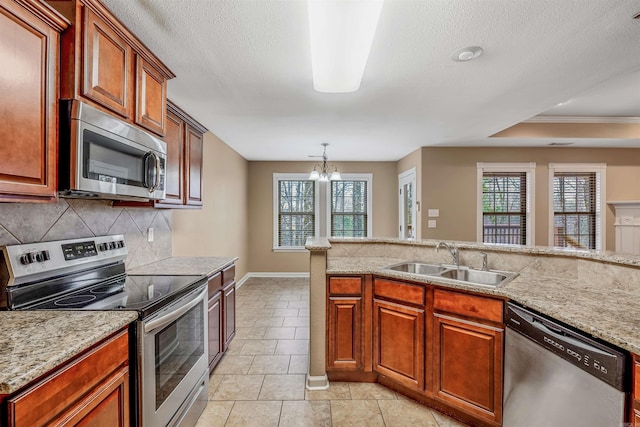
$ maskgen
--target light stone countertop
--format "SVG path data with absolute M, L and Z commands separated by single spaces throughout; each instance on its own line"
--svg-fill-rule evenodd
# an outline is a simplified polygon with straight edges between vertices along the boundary
M 159 261 L 127 270 L 127 274 L 136 275 L 210 275 L 222 270 L 236 261 L 239 257 L 171 257 Z
M 65 362 L 74 356 L 124 327 L 138 318 L 138 312 L 129 311 L 0 311 L 0 323 L 3 327 L 0 331 L 0 394 L 11 394 Z
M 638 290 L 603 286 L 599 283 L 590 283 L 571 278 L 522 274 L 504 285 L 496 288 L 469 284 L 433 276 L 425 276 L 384 269 L 383 267 L 409 260 L 384 257 L 346 257 L 342 258 L 327 258 L 327 274 L 374 274 L 391 278 L 408 280 L 468 291 L 515 301 L 603 340 L 640 355 L 640 316 Z

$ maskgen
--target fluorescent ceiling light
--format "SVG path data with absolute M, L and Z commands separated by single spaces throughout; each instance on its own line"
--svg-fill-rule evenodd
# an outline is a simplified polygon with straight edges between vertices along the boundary
M 308 0 L 308 6 L 312 63 L 313 81 L 314 89 L 319 92 L 336 93 L 354 92 L 359 89 L 382 7 L 383 0 Z

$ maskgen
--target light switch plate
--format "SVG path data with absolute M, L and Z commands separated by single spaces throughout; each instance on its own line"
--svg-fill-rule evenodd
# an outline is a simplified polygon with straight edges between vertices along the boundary
M 428 220 L 428 228 L 436 228 L 436 220 Z
M 439 217 L 439 209 L 428 209 L 428 217 Z

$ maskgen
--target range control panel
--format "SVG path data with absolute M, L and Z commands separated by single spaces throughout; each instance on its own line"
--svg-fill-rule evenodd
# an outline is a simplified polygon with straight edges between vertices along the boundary
M 87 264 L 102 264 L 124 260 L 128 254 L 123 235 L 114 235 L 65 240 L 6 246 L 2 248 L 2 263 L 3 281 L 2 286 L 10 286 L 30 282 L 36 280 L 40 277 L 50 277 L 59 270 L 62 275 L 66 270 Z M 4 276 L 9 276 L 5 280 Z

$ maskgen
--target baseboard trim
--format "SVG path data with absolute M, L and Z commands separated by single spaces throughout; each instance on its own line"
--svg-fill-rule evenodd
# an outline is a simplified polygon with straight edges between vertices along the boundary
M 307 272 L 247 272 L 240 280 L 236 282 L 236 288 L 241 287 L 248 279 L 253 278 L 271 278 L 275 277 L 290 278 L 309 278 L 310 274 Z

